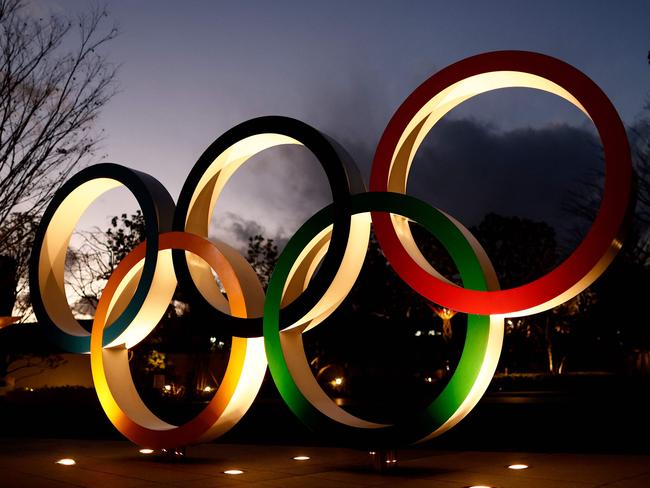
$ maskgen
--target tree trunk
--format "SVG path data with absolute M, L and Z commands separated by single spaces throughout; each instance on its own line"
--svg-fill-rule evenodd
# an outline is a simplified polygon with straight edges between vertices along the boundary
M 545 324 L 545 336 L 546 348 L 548 363 L 549 372 L 552 374 L 555 374 L 553 358 L 553 350 L 551 338 L 550 321 L 547 316 Z
M 0 256 L 0 317 L 11 316 L 14 306 L 16 298 L 17 277 L 16 273 L 17 269 L 16 261 L 12 257 L 6 256 Z

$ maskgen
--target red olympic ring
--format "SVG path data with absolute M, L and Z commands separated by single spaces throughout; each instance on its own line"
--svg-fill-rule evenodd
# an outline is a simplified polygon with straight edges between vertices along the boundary
M 380 139 L 373 162 L 369 190 L 405 192 L 409 167 L 419 144 L 431 127 L 452 108 L 475 95 L 497 88 L 523 86 L 545 90 L 563 97 L 581 109 L 595 124 L 603 145 L 606 170 L 604 193 L 595 221 L 583 240 L 568 258 L 548 274 L 522 286 L 498 291 L 480 291 L 462 288 L 445 280 L 433 270 L 419 252 L 406 225 L 396 230 L 399 223 L 386 214 L 373 212 L 372 217 L 378 240 L 387 258 L 400 277 L 419 293 L 434 302 L 454 310 L 473 314 L 526 315 L 549 309 L 572 298 L 589 286 L 604 271 L 620 248 L 626 221 L 631 210 L 632 170 L 629 146 L 624 127 L 614 107 L 598 86 L 579 70 L 557 59 L 541 54 L 516 51 L 503 51 L 482 54 L 462 60 L 436 73 L 416 89 L 397 110 Z

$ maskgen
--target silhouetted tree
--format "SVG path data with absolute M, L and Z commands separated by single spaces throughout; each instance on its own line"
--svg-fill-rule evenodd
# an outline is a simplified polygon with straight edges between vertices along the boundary
M 279 255 L 278 248 L 273 239 L 270 239 L 258 234 L 254 236 L 249 237 L 246 256 L 247 260 L 251 265 L 257 274 L 264 289 L 266 290 L 274 267 L 277 261 Z
M 596 303 L 589 328 L 593 333 L 591 339 L 602 350 L 601 355 L 619 361 L 624 357 L 633 369 L 643 369 L 650 375 L 650 332 L 642 324 L 642 307 L 645 302 L 644 293 L 650 286 L 650 236 L 648 229 L 650 222 L 650 103 L 647 103 L 640 117 L 628 130 L 634 170 L 636 175 L 636 188 L 633 212 L 621 251 L 602 277 L 591 287 Z M 594 221 L 602 194 L 604 173 L 599 172 L 585 176 L 578 189 L 567 202 L 566 210 L 582 219 L 582 231 Z
M 72 171 L 96 155 L 101 139 L 91 129 L 101 109 L 114 94 L 115 69 L 101 53 L 102 46 L 114 38 L 118 31 L 112 26 L 105 28 L 106 11 L 94 9 L 73 19 L 50 15 L 45 18 L 32 18 L 23 0 L 0 0 L 0 255 L 9 256 L 16 260 L 17 274 L 21 278 L 33 233 L 29 232 L 53 194 Z
M 505 217 L 490 212 L 477 226 L 470 229 L 472 233 L 480 242 L 494 266 L 502 288 L 510 288 L 522 285 L 547 273 L 557 264 L 558 254 L 554 229 L 545 223 L 517 217 Z
M 486 216 L 480 224 L 470 230 L 483 246 L 497 273 L 501 288 L 511 288 L 523 285 L 545 275 L 558 264 L 558 252 L 554 229 L 545 223 L 517 217 L 506 217 L 490 213 Z M 551 373 L 563 373 L 569 352 L 569 339 L 577 308 L 584 312 L 590 303 L 586 302 L 587 294 L 571 301 L 569 305 L 564 305 L 549 311 L 525 317 L 507 319 L 505 341 L 501 365 L 510 370 L 526 370 L 542 368 Z
M 143 214 L 139 209 L 134 214 L 129 215 L 125 213 L 112 217 L 109 228 L 102 231 L 98 229 L 80 234 L 83 243 L 77 249 L 69 248 L 66 261 L 67 273 L 66 285 L 74 292 L 78 299 L 75 304 L 76 310 L 86 315 L 94 313 L 103 287 L 113 271 L 124 257 L 141 242 L 145 239 L 145 223 Z

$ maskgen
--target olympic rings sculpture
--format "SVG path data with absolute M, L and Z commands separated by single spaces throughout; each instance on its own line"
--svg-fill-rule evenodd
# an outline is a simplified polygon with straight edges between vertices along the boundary
M 46 210 L 38 231 L 30 264 L 30 288 L 35 314 L 52 341 L 69 352 L 90 353 L 92 373 L 100 403 L 116 428 L 135 443 L 152 448 L 174 447 L 214 439 L 237 423 L 250 407 L 261 385 L 268 364 L 272 378 L 287 405 L 309 427 L 344 436 L 356 445 L 385 446 L 429 440 L 454 426 L 477 404 L 494 374 L 501 349 L 504 317 L 527 315 L 549 309 L 577 295 L 597 279 L 617 253 L 632 205 L 632 165 L 625 129 L 609 99 L 588 77 L 564 62 L 534 52 L 504 51 L 481 54 L 456 63 L 431 76 L 406 99 L 390 121 L 376 149 L 368 193 L 353 161 L 340 145 L 303 122 L 280 116 L 255 118 L 230 129 L 207 148 L 188 176 L 176 205 L 166 189 L 151 176 L 116 164 L 100 164 L 84 169 L 64 184 Z M 479 93 L 507 87 L 527 87 L 549 92 L 569 101 L 593 120 L 603 144 L 606 169 L 605 192 L 596 219 L 580 246 L 561 264 L 545 276 L 517 288 L 500 290 L 495 271 L 482 247 L 464 226 L 452 217 L 405 193 L 410 167 L 419 145 L 434 125 L 451 109 Z M 406 283 L 426 299 L 454 310 L 468 313 L 468 327 L 461 358 L 447 386 L 426 408 L 392 424 L 374 423 L 352 415 L 335 404 L 317 384 L 304 353 L 301 334 L 323 322 L 345 298 L 359 275 L 368 244 L 371 224 L 390 264 Z M 221 191 L 235 171 L 256 153 L 281 144 L 305 145 L 321 163 L 330 185 L 333 203 L 315 214 L 295 233 L 280 256 L 265 294 L 253 269 L 233 247 L 207 239 L 209 220 Z M 162 317 L 179 280 L 197 300 L 208 302 L 214 310 L 214 319 L 234 337 L 225 376 L 213 398 L 197 417 L 180 427 L 164 422 L 150 411 L 138 395 L 128 367 L 128 350 L 148 335 Z M 90 335 L 73 317 L 64 290 L 65 257 L 72 232 L 85 209 L 102 193 L 121 185 L 133 192 L 146 220 L 146 240 L 125 257 L 110 276 L 100 300 Z M 421 225 L 445 247 L 460 272 L 463 288 L 448 281 L 420 254 L 409 229 L 410 220 Z M 212 272 L 219 276 L 226 294 L 219 289 Z

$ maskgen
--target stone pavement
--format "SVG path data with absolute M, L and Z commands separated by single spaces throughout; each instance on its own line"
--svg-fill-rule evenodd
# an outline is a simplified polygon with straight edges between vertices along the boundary
M 406 449 L 398 452 L 398 462 L 390 472 L 383 474 L 372 471 L 369 453 L 339 448 L 248 445 L 218 443 L 191 447 L 183 460 L 170 460 L 158 454 L 140 454 L 137 447 L 127 441 L 118 441 L 0 438 L 0 487 L 52 487 L 75 486 L 129 488 L 162 486 L 185 487 L 253 486 L 268 487 L 384 487 L 401 486 L 413 488 L 426 487 L 462 488 L 478 485 L 505 488 L 525 487 L 529 488 L 582 487 L 650 488 L 650 455 L 556 454 L 539 453 L 439 451 L 423 449 Z M 527 470 L 515 471 L 506 468 L 513 463 L 524 463 L 530 466 Z M 62 458 L 74 458 L 75 466 L 64 466 L 55 463 Z M 239 468 L 243 474 L 229 475 L 223 471 Z M 295 461 L 294 456 L 309 456 L 309 460 Z

